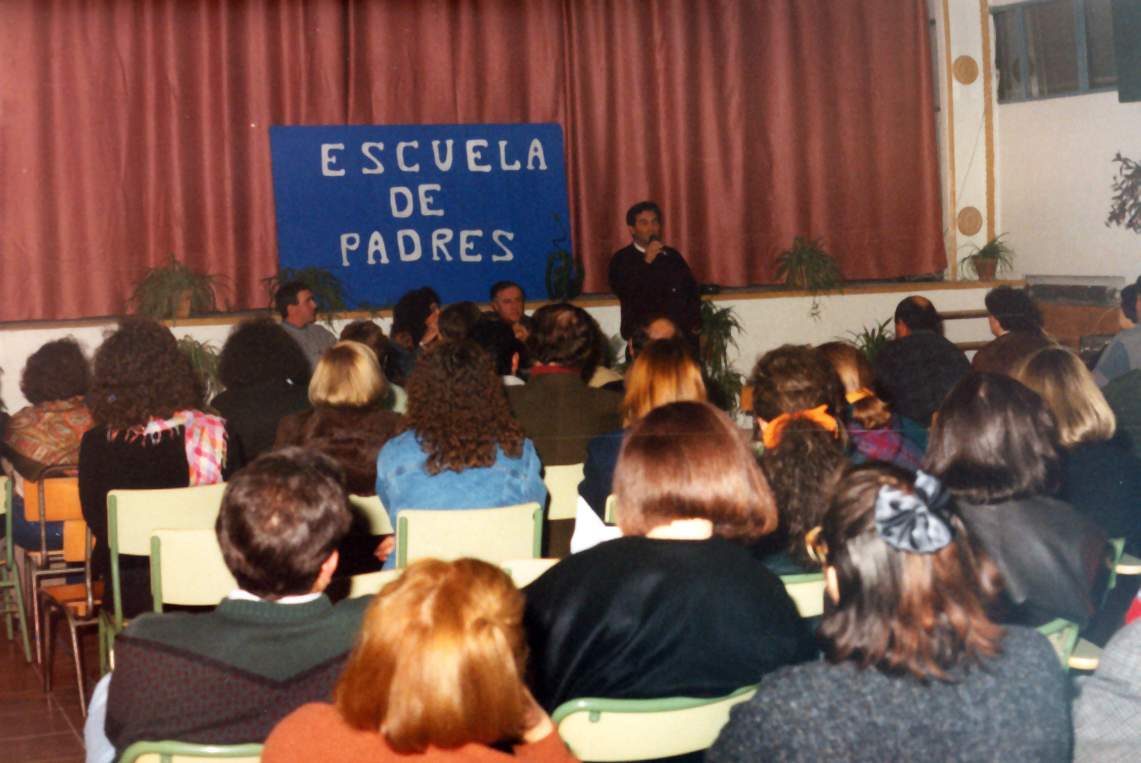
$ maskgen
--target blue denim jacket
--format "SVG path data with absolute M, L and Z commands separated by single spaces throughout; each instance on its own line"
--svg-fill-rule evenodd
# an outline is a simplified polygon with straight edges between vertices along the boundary
M 547 491 L 540 474 L 541 465 L 531 440 L 525 440 L 520 458 L 510 458 L 498 447 L 496 461 L 492 466 L 466 469 L 462 472 L 444 471 L 432 476 L 424 469 L 427 458 L 413 432 L 408 431 L 388 441 L 378 455 L 376 491 L 395 529 L 397 513 L 404 509 L 427 509 L 454 510 L 503 507 L 531 502 L 546 503 Z M 393 569 L 396 555 L 391 553 L 384 569 Z

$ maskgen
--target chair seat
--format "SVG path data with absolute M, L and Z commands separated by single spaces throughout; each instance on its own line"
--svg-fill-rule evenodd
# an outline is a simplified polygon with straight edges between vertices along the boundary
M 1091 671 L 1095 670 L 1098 666 L 1102 650 L 1101 648 L 1089 641 L 1083 638 L 1078 640 L 1077 644 L 1070 656 L 1067 663 L 1069 668 L 1076 670 Z
M 91 614 L 87 611 L 86 590 L 84 583 L 45 587 L 41 589 L 42 593 L 48 596 L 58 604 L 70 609 L 83 619 Z M 100 581 L 93 585 L 94 602 L 96 610 L 100 605 L 103 592 L 103 585 Z

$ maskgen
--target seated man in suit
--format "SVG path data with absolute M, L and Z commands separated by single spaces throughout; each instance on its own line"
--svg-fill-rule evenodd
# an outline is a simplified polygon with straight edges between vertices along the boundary
M 350 527 L 343 470 L 328 456 L 299 448 L 286 448 L 265 454 L 235 475 L 226 488 L 215 528 L 225 562 L 240 586 L 209 613 L 146 614 L 132 621 L 115 643 L 115 669 L 95 689 L 85 730 L 89 761 L 110 761 L 135 741 L 168 739 L 203 744 L 261 743 L 279 720 L 305 703 L 329 700 L 341 668 L 350 651 L 370 596 L 335 604 L 323 592 L 338 565 L 337 545 Z

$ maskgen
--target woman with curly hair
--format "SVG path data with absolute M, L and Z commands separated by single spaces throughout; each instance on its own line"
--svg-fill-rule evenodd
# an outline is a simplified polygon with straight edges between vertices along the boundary
M 763 355 L 754 368 L 750 383 L 754 392 L 754 413 L 757 424 L 756 438 L 762 440 L 764 448 L 760 463 L 774 495 L 780 518 L 780 529 L 753 550 L 780 574 L 797 574 L 819 566 L 808 554 L 804 541 L 806 532 L 819 525 L 833 487 L 846 465 L 847 430 L 843 418 L 845 401 L 843 385 L 837 373 L 818 351 L 810 346 L 785 345 Z
M 241 442 L 245 457 L 250 461 L 273 447 L 278 424 L 286 416 L 306 408 L 309 402 L 307 392 L 310 376 L 310 365 L 303 350 L 276 321 L 270 318 L 257 318 L 236 324 L 222 349 L 219 366 L 219 378 L 227 389 L 212 400 L 211 404 L 224 418 L 235 435 Z
M 171 330 L 152 320 L 128 316 L 96 351 L 94 362 L 94 375 L 88 399 L 95 425 L 83 435 L 79 456 L 79 490 L 83 515 L 96 541 L 93 562 L 94 575 L 109 584 L 110 561 L 106 504 L 108 492 L 115 489 L 159 489 L 213 484 L 225 480 L 242 462 L 240 443 L 228 434 L 223 419 L 199 410 L 202 404 L 197 383 L 187 358 L 180 352 Z M 124 612 L 129 617 L 152 608 L 148 558 L 120 556 L 120 582 Z M 108 595 L 104 605 L 112 604 Z
M 540 475 L 541 466 L 535 448 L 511 413 L 502 384 L 490 356 L 472 341 L 443 342 L 424 353 L 408 383 L 408 411 L 400 433 L 384 445 L 378 457 L 376 491 L 396 527 L 396 514 L 403 509 L 436 509 L 443 510 L 491 508 L 546 501 L 547 490 Z M 393 568 L 395 559 L 389 556 L 385 568 Z
M 16 545 L 26 548 L 39 548 L 39 525 L 26 519 L 23 504 L 24 480 L 38 480 L 41 472 L 50 465 L 77 464 L 81 437 L 92 425 L 91 415 L 83 399 L 89 387 L 91 374 L 88 362 L 75 339 L 70 337 L 45 344 L 28 358 L 21 377 L 20 390 L 30 404 L 12 416 L 3 437 L 3 469 L 14 481 L 13 512 L 13 534 Z M 47 526 L 48 550 L 57 550 L 62 547 L 62 522 L 49 522 Z

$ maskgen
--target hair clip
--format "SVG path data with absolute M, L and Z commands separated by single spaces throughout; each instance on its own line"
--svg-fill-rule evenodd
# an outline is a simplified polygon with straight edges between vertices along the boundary
M 953 540 L 953 533 L 946 510 L 950 497 L 936 478 L 919 470 L 916 476 L 913 493 L 908 493 L 889 485 L 880 486 L 875 505 L 875 522 L 877 530 L 885 542 L 897 549 L 912 553 L 933 553 L 947 546 Z
M 110 403 L 114 403 L 117 398 L 116 394 L 112 394 L 107 397 L 107 402 Z

